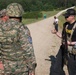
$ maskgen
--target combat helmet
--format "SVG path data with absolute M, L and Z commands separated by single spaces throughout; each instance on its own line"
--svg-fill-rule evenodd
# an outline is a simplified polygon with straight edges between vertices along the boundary
M 6 15 L 10 17 L 22 17 L 22 16 L 24 12 L 23 8 L 22 7 L 19 3 L 12 3 L 8 5 L 6 9 Z

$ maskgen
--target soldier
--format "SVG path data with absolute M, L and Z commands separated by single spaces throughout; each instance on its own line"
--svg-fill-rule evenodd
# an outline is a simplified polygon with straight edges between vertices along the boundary
M 57 53 L 56 63 L 55 63 L 53 71 L 54 71 L 52 75 L 64 75 L 61 73 L 64 73 L 63 68 L 65 63 L 67 66 L 69 75 L 76 75 L 76 22 L 75 18 L 76 14 L 76 10 L 74 9 L 69 9 L 62 15 L 64 16 L 66 21 L 63 25 L 63 30 L 61 35 L 59 32 L 55 32 L 55 33 L 58 37 L 62 38 L 62 45 L 60 47 L 58 54 Z
M 0 24 L 2 22 L 6 22 L 8 20 L 8 16 L 6 16 L 6 9 L 2 9 L 0 12 Z
M 7 21 L 8 17 L 6 15 L 6 9 L 2 9 L 0 12 L 0 26 L 4 24 L 2 23 L 5 23 Z M 0 75 L 2 71 L 3 73 L 3 68 L 4 70 L 2 62 L 0 59 Z M 1 58 L 1 57 L 0 56 L 0 58 Z
M 31 38 L 29 29 L 28 29 L 26 25 L 25 27 L 23 23 L 22 25 L 22 15 L 24 11 L 21 5 L 17 3 L 12 3 L 8 5 L 6 9 L 6 15 L 10 17 L 9 18 L 6 23 L 1 26 L 0 29 L 0 43 L 1 55 L 1 59 L 4 66 L 4 75 L 32 75 L 36 74 L 34 73 L 36 66 L 36 62 L 34 52 L 32 41 L 32 38 Z
M 58 21 L 59 21 L 57 17 L 55 16 L 54 15 L 54 19 L 55 31 L 58 32 Z

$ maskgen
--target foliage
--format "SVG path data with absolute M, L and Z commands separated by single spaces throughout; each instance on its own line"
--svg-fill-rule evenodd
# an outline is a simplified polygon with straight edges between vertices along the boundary
M 44 11 L 48 10 L 48 11 L 56 9 L 60 9 L 72 6 L 76 4 L 76 1 L 74 0 L 0 0 L 0 10 L 6 8 L 8 4 L 15 2 L 20 3 L 23 7 L 26 12 L 28 11 L 32 12 L 30 11 Z
M 40 18 L 44 15 L 40 12 L 37 11 L 33 12 L 28 12 L 23 15 L 23 18 L 37 18 L 35 19 Z

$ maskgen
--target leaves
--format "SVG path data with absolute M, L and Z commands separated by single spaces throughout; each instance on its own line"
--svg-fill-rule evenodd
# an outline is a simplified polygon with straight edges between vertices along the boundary
M 74 0 L 0 0 L 0 10 L 6 8 L 8 4 L 15 2 L 20 3 L 23 7 L 25 11 L 41 11 L 44 10 L 42 11 L 46 10 L 44 11 L 49 10 L 59 9 L 57 10 L 64 8 L 69 7 L 76 4 L 76 1 Z

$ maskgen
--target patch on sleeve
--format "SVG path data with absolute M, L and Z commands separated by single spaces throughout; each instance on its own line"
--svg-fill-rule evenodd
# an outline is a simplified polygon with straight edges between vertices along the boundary
M 32 43 L 32 39 L 29 35 L 28 40 L 31 45 Z

